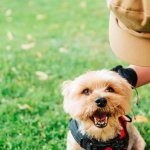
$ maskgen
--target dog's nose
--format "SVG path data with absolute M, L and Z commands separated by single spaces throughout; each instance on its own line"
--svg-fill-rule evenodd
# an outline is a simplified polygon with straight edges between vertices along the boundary
M 105 107 L 107 103 L 107 100 L 105 98 L 101 97 L 100 97 L 96 99 L 95 102 L 98 107 Z

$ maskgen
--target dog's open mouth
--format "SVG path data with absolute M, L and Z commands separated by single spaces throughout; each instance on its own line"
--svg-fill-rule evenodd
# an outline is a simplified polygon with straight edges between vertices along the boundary
M 96 111 L 91 117 L 91 119 L 94 123 L 95 126 L 99 128 L 103 128 L 107 126 L 108 121 L 110 114 L 106 112 L 102 112 Z

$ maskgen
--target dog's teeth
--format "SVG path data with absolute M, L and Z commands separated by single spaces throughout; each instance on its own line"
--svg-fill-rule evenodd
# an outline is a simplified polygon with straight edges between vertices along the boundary
M 96 124 L 100 125 L 104 125 L 106 123 L 104 122 L 99 122 Z
M 108 118 L 110 117 L 106 116 L 105 115 L 105 119 L 103 116 L 99 118 L 96 116 L 97 117 L 93 117 L 93 121 L 95 125 L 96 126 L 100 128 L 102 128 L 106 126 L 107 124 Z
M 94 120 L 95 124 L 102 125 L 106 124 L 105 123 L 103 120 L 103 122 L 99 121 L 96 120 L 98 119 L 94 118 Z M 107 119 L 109 117 L 106 117 L 106 121 Z
M 96 118 L 94 118 L 94 119 L 95 124 L 99 123 L 98 122 Z

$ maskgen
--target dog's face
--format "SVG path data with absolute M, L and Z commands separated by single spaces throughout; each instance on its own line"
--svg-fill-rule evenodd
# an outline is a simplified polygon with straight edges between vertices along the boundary
M 131 90 L 131 86 L 128 84 L 126 80 L 116 73 L 112 71 L 104 70 L 100 70 L 102 71 L 92 71 L 82 75 L 76 78 L 75 80 L 71 81 L 65 81 L 63 85 L 63 91 L 62 91 L 64 98 L 64 108 L 66 112 L 70 114 L 71 117 L 78 120 L 86 126 L 91 127 L 95 129 L 104 128 L 113 125 L 114 121 L 120 116 L 126 114 L 130 109 L 130 101 L 132 94 Z

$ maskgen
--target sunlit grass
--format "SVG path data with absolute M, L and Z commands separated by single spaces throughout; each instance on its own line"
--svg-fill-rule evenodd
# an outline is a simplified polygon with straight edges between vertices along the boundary
M 62 106 L 61 85 L 64 80 L 68 79 L 72 79 L 76 76 L 89 70 L 97 70 L 103 68 L 107 68 L 109 69 L 118 64 L 126 64 L 114 56 L 114 55 L 110 49 L 108 39 L 108 27 L 109 13 L 105 2 L 86 0 L 87 1 L 73 0 L 14 0 L 13 2 L 9 0 L 2 0 L 0 3 L 0 27 L 1 25 L 0 34 L 0 104 L 0 149 L 19 150 L 17 149 L 26 150 L 42 149 L 45 150 L 64 150 L 66 143 L 66 135 L 68 128 L 68 121 L 69 117 L 64 113 Z M 150 87 L 147 86 L 138 91 L 141 97 L 138 109 L 133 102 L 135 113 L 150 118 L 149 103 L 150 94 L 149 93 Z M 147 143 L 148 147 L 150 147 L 150 136 L 149 138 L 150 128 L 149 123 L 136 123 Z M 42 73 L 37 75 L 37 71 Z

